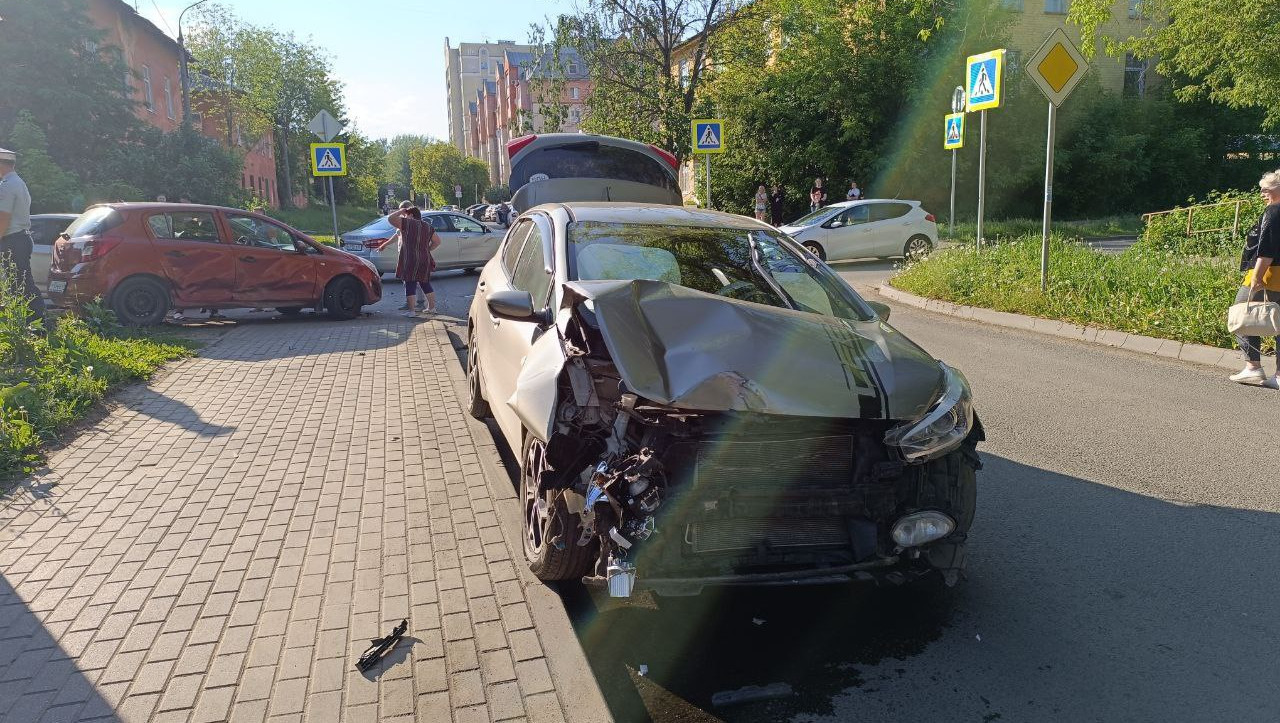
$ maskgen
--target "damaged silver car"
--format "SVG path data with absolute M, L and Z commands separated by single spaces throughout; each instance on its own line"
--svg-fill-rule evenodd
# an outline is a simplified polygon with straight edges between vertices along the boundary
M 857 580 L 898 583 L 933 575 L 953 585 L 964 567 L 966 539 L 976 503 L 977 443 L 984 438 L 964 376 L 933 358 L 886 323 L 887 308 L 867 303 L 821 262 L 783 234 L 753 218 L 626 200 L 607 203 L 573 201 L 545 203 L 523 212 L 482 274 L 469 316 L 470 413 L 493 418 L 512 450 L 519 454 L 526 555 L 532 571 L 544 580 L 580 579 L 624 598 L 638 585 L 663 594 L 695 594 L 708 584 L 772 584 Z

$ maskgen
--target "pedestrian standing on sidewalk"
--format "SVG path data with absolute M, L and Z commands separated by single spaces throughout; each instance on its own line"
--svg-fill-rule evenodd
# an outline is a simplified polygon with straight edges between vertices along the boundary
M 820 177 L 814 179 L 814 185 L 810 191 L 810 212 L 816 211 L 826 205 L 827 199 L 827 194 L 823 184 L 823 179 Z
M 406 316 L 414 316 L 415 289 L 420 289 L 421 293 L 417 300 L 416 311 L 434 314 L 436 310 L 436 299 L 430 279 L 435 263 L 431 252 L 440 245 L 441 239 L 430 223 L 422 220 L 421 209 L 412 206 L 400 209 L 388 216 L 389 222 L 398 229 L 401 238 L 396 275 L 405 282 L 405 306 L 400 308 L 406 311 Z
M 851 181 L 850 187 L 846 194 L 846 200 L 852 201 L 862 199 L 863 194 L 856 181 Z
M 756 219 L 762 221 L 766 221 L 770 202 L 768 192 L 765 185 L 760 184 L 754 197 L 754 214 Z
M 1259 184 L 1266 206 L 1260 219 L 1248 232 L 1241 259 L 1241 270 L 1246 275 L 1236 296 L 1235 303 L 1242 303 L 1249 300 L 1280 302 L 1280 267 L 1272 264 L 1280 255 L 1280 170 L 1264 174 Z M 1277 349 L 1277 368 L 1275 376 L 1267 377 L 1261 365 L 1261 337 L 1237 335 L 1237 341 L 1247 360 L 1245 368 L 1230 377 L 1232 381 L 1249 384 L 1258 384 L 1275 389 L 1280 388 L 1280 335 L 1275 338 Z
M 770 201 L 771 223 L 774 227 L 783 225 L 785 206 L 785 195 L 779 184 L 775 183 L 770 194 Z
M 0 264 L 13 274 L 28 302 L 28 323 L 43 322 L 45 311 L 44 301 L 31 270 L 31 260 L 34 243 L 31 234 L 31 196 L 26 184 L 16 172 L 16 153 L 0 147 Z

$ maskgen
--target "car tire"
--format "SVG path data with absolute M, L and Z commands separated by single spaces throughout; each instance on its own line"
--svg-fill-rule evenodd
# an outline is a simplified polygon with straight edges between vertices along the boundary
M 579 516 L 568 511 L 563 496 L 553 489 L 551 500 L 540 505 L 537 493 L 538 481 L 547 470 L 545 457 L 546 447 L 542 441 L 526 433 L 520 461 L 521 501 L 523 505 L 524 551 L 530 569 L 539 580 L 548 581 L 579 579 L 589 572 L 596 556 L 594 544 L 582 546 L 576 545 L 579 535 Z
M 110 306 L 120 323 L 125 326 L 149 326 L 159 324 L 163 321 L 170 308 L 170 296 L 167 288 L 158 279 L 147 276 L 135 276 L 123 280 L 112 292 Z
M 820 259 L 825 262 L 826 258 L 825 252 L 821 245 L 813 241 L 806 241 L 802 243 L 803 247 L 808 250 Z
M 324 299 L 325 309 L 330 317 L 339 320 L 350 320 L 358 317 L 364 302 L 363 290 L 358 280 L 349 276 L 341 276 L 330 281 L 325 290 Z
M 478 361 L 474 331 L 470 331 L 468 339 L 467 364 L 467 377 L 469 392 L 468 412 L 474 419 L 482 420 L 491 416 L 491 409 L 483 394 L 478 366 Z
M 304 307 L 277 307 L 276 311 L 284 316 L 293 317 L 300 316 Z
M 929 238 L 923 235 L 916 235 L 909 238 L 904 247 L 903 255 L 906 260 L 911 261 L 916 261 L 928 255 L 932 249 L 932 243 Z

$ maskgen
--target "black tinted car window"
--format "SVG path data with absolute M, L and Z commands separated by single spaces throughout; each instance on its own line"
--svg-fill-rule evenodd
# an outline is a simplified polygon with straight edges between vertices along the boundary
M 545 307 L 549 295 L 551 275 L 546 270 L 547 266 L 542 247 L 542 234 L 534 224 L 530 224 L 530 231 L 519 256 L 512 278 L 512 287 L 530 293 L 533 299 L 535 310 Z
M 513 193 L 536 177 L 538 180 L 564 178 L 590 178 L 613 179 L 636 182 L 672 190 L 677 189 L 674 174 L 659 161 L 637 151 L 592 141 L 565 145 L 559 145 L 531 152 L 514 166 L 511 173 L 510 189 Z
M 503 264 L 509 275 L 514 272 L 519 255 L 522 243 L 529 233 L 533 225 L 531 221 L 525 220 L 519 224 L 509 233 L 504 245 L 502 253 Z
M 183 211 L 179 212 L 154 214 L 147 219 L 149 228 L 157 239 L 173 239 L 187 241 L 212 242 L 216 243 L 220 240 L 213 213 Z
M 910 204 L 900 203 L 879 203 L 871 205 L 871 221 L 877 221 L 898 218 L 907 214 L 911 209 Z

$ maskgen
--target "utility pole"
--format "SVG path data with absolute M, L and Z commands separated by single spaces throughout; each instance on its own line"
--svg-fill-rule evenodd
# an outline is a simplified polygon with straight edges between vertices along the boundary
M 178 21 L 178 36 L 177 40 L 180 51 L 180 65 L 182 104 L 182 120 L 184 127 L 189 121 L 189 78 L 187 58 L 182 27 L 183 17 L 187 11 L 202 4 L 209 0 L 198 0 L 183 9 L 180 13 Z

